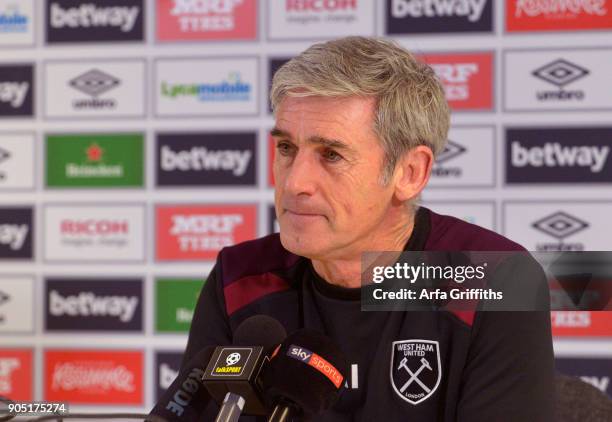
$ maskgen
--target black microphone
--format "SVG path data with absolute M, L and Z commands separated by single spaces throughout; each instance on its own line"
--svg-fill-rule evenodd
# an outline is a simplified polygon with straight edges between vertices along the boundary
M 209 363 L 211 357 L 215 351 L 214 347 L 210 346 L 203 349 L 188 362 L 149 414 L 151 417 L 160 417 L 170 422 L 175 421 L 198 421 L 210 401 L 210 397 L 207 391 L 204 387 L 202 378 L 204 374 L 204 370 Z
M 234 333 L 233 345 L 217 347 L 210 360 L 203 377 L 204 384 L 210 395 L 221 407 L 216 422 L 236 422 L 243 410 L 245 414 L 260 416 L 269 414 L 262 395 L 260 374 L 264 371 L 269 361 L 269 355 L 273 350 L 286 336 L 286 332 L 283 326 L 275 319 L 264 315 L 256 315 L 247 319 L 240 324 Z
M 309 329 L 301 329 L 288 336 L 278 349 L 274 353 L 267 368 L 262 377 L 264 391 L 267 402 L 274 406 L 273 414 L 268 418 L 268 422 L 284 422 L 303 415 L 311 417 L 321 414 L 333 406 L 338 398 L 348 371 L 348 361 L 339 348 L 331 339 L 317 331 Z

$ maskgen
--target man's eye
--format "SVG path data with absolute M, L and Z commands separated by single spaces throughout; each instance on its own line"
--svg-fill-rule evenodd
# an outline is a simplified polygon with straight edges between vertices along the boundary
M 335 151 L 331 149 L 327 149 L 323 152 L 323 156 L 325 160 L 331 162 L 335 162 L 340 161 L 343 157 Z
M 292 151 L 292 146 L 290 143 L 281 141 L 277 143 L 276 148 L 279 153 L 284 156 L 290 155 Z

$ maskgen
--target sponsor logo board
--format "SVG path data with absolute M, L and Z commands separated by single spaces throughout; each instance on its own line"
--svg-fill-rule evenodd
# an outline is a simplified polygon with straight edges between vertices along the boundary
M 256 185 L 256 133 L 246 133 L 163 133 L 157 134 L 157 159 L 156 178 L 158 186 L 196 186 L 219 185 Z
M 32 277 L 24 276 L 16 276 L 2 275 L 0 278 L 0 333 L 34 332 L 34 282 Z
M 431 66 L 443 84 L 448 102 L 451 108 L 456 111 L 485 110 L 493 110 L 493 53 L 489 52 L 481 53 L 441 54 L 427 54 L 421 55 L 421 59 Z
M 504 234 L 531 251 L 586 251 L 609 250 L 609 240 L 612 236 L 612 229 L 608 222 L 608 217 L 612 212 L 612 202 L 509 202 L 504 203 L 503 207 L 504 221 Z
M 157 0 L 156 7 L 157 41 L 167 41 L 240 40 L 255 40 L 257 36 L 257 28 L 258 4 L 257 0 Z
M 288 62 L 292 58 L 288 57 L 281 58 L 270 58 L 268 62 L 268 97 L 267 95 L 268 103 L 268 108 L 269 112 L 272 112 L 272 106 L 269 100 L 272 84 L 273 77 L 277 70 L 284 64 Z
M 491 32 L 493 28 L 493 0 L 386 0 L 386 34 L 441 33 L 474 32 Z
M 608 85 L 608 77 L 612 72 L 612 49 L 566 49 L 560 50 L 519 51 L 513 50 L 504 52 L 504 107 L 509 111 L 575 110 L 612 109 L 612 98 L 603 87 Z
M 34 0 L 0 0 L 0 45 L 14 45 L 25 46 L 34 44 L 34 22 L 35 18 L 34 7 Z
M 268 35 L 269 39 L 298 39 L 331 38 L 353 35 L 372 36 L 375 31 L 375 10 L 376 2 L 365 0 L 288 0 L 284 1 L 267 1 L 269 16 Z
M 46 62 L 45 67 L 45 96 L 44 103 L 45 113 L 48 118 L 102 117 L 142 117 L 145 113 L 144 99 L 145 91 L 145 62 L 141 60 L 114 61 Z
M 280 231 L 280 226 L 277 219 L 276 214 L 275 207 L 273 204 L 268 206 L 268 222 L 267 226 L 268 228 L 268 234 L 277 233 L 281 232 Z
M 495 182 L 495 127 L 451 127 L 445 149 L 439 153 L 432 169 L 431 176 L 428 186 L 433 187 L 478 186 L 493 186 Z
M 604 311 L 553 311 L 551 314 L 551 323 L 553 336 L 558 337 L 608 337 L 612 336 L 612 324 L 609 323 L 612 319 L 612 312 Z
M 192 278 L 161 278 L 156 280 L 155 287 L 155 298 L 156 296 L 155 313 L 156 316 L 155 325 L 157 332 L 188 332 L 191 325 L 194 311 L 199 295 L 205 280 Z
M 68 402 L 72 404 L 121 405 L 128 405 L 139 406 L 143 405 L 143 353 L 139 351 L 109 350 L 78 350 L 70 349 L 58 350 L 44 350 L 44 373 L 45 377 L 43 399 L 52 402 Z
M 557 370 L 563 374 L 580 378 L 583 381 L 594 386 L 603 393 L 612 398 L 612 358 L 596 358 L 592 357 L 578 358 L 557 357 L 555 360 L 555 366 Z
M 157 351 L 155 354 L 155 376 L 156 380 L 155 389 L 155 401 L 159 401 L 162 396 L 178 375 L 183 355 L 183 351 Z
M 9 189 L 34 189 L 34 135 L 27 133 L 20 133 L 10 134 L 0 134 L 0 190 Z
M 257 207 L 253 205 L 220 205 L 216 206 L 202 205 L 158 205 L 156 209 L 156 230 L 157 234 L 156 247 L 156 260 L 164 261 L 214 260 L 221 248 L 255 238 L 257 233 L 256 224 L 256 213 Z
M 506 28 L 509 32 L 532 31 L 571 31 L 605 29 L 612 29 L 612 2 L 608 0 L 557 0 L 553 1 L 543 0 L 508 0 L 506 4 Z
M 276 148 L 273 137 L 268 133 L 268 185 L 271 187 L 275 186 L 275 183 L 273 171 L 273 166 Z
M 142 41 L 144 37 L 144 0 L 46 0 L 46 37 L 47 43 L 77 43 L 131 41 Z
M 142 280 L 136 279 L 74 279 L 52 278 L 45 281 L 45 330 L 50 331 L 128 331 L 137 332 L 143 330 L 143 287 Z
M 436 213 L 446 215 L 450 215 L 463 220 L 469 223 L 492 230 L 496 230 L 495 217 L 495 203 L 491 202 L 458 202 L 424 201 L 423 205 Z
M 556 184 L 563 183 L 612 183 L 612 127 L 560 127 L 558 128 L 507 128 L 505 132 L 506 174 L 506 184 L 544 183 Z
M 13 259 L 33 259 L 34 241 L 33 207 L 2 207 L 0 210 L 0 260 Z
M 63 134 L 61 135 L 48 135 L 46 139 L 46 184 L 50 187 L 142 187 L 144 183 L 144 138 L 142 134 Z
M 157 60 L 155 64 L 156 114 L 160 116 L 233 115 L 256 114 L 258 110 L 258 92 L 259 88 L 258 73 L 258 60 L 254 58 L 207 58 L 201 59 Z
M 0 349 L 0 396 L 7 397 L 14 401 L 33 401 L 33 354 L 31 349 Z
M 33 80 L 34 68 L 32 64 L 2 64 L 0 67 L 0 117 L 32 117 L 34 114 L 34 78 Z
M 126 262 L 143 261 L 145 256 L 144 244 L 145 214 L 145 209 L 143 205 L 110 205 L 106 206 L 90 205 L 48 205 L 44 208 L 45 232 L 44 244 L 45 259 L 49 261 L 80 261 L 103 262 L 107 261 Z

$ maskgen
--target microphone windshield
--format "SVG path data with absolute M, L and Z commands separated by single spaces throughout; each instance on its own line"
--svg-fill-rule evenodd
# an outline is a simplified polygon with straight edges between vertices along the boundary
M 301 409 L 303 413 L 309 416 L 314 416 L 322 413 L 331 407 L 336 401 L 343 386 L 349 365 L 345 356 L 331 339 L 317 331 L 309 329 L 301 329 L 289 335 L 273 355 L 269 365 L 263 376 L 263 387 L 266 397 L 271 406 L 287 400 Z
M 233 336 L 233 344 L 239 346 L 262 346 L 267 350 L 274 348 L 286 338 L 287 334 L 285 329 L 279 321 L 271 317 L 264 315 L 254 315 L 243 321 L 236 329 Z

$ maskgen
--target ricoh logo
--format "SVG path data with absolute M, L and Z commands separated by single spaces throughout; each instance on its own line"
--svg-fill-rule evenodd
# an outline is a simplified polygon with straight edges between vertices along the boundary
M 103 28 L 110 27 L 119 29 L 121 32 L 126 33 L 133 31 L 135 25 L 141 10 L 139 6 L 123 7 L 113 6 L 109 7 L 99 6 L 93 2 L 85 3 L 81 4 L 77 7 L 63 7 L 60 2 L 52 2 L 50 6 L 50 25 L 52 29 L 75 28 Z
M 161 169 L 164 171 L 205 171 L 222 171 L 229 172 L 235 176 L 240 177 L 244 175 L 247 169 L 252 156 L 251 150 L 212 150 L 205 147 L 193 147 L 187 150 L 174 151 L 170 145 L 162 145 L 160 153 Z
M 12 383 L 13 372 L 18 370 L 21 365 L 19 359 L 10 357 L 4 357 L 0 359 L 0 394 L 5 395 L 12 395 L 13 391 L 13 381 Z
M 391 13 L 394 18 L 404 18 L 408 16 L 415 18 L 458 17 L 466 18 L 470 22 L 476 22 L 480 20 L 488 0 L 391 0 Z
M 123 323 L 128 323 L 133 319 L 140 300 L 138 296 L 101 296 L 89 291 L 84 291 L 76 295 L 63 295 L 56 290 L 51 290 L 49 294 L 49 311 L 52 316 L 59 317 L 65 316 L 76 317 L 109 317 L 114 318 Z
M 333 11 L 356 10 L 358 6 L 358 0 L 285 0 L 285 7 L 287 12 L 302 12 L 306 11 L 313 12 L 326 12 Z
M 15 109 L 21 108 L 27 96 L 30 86 L 29 82 L 0 82 L 0 102 L 6 104 L 12 108 Z
M 458 143 L 448 140 L 443 151 L 436 157 L 436 162 L 432 169 L 432 175 L 439 177 L 460 177 L 463 173 L 462 168 L 457 166 L 454 167 L 445 165 L 447 162 L 465 153 L 468 149 Z
M 446 63 L 442 64 L 432 64 L 430 65 L 443 83 L 446 95 L 447 101 L 462 101 L 470 99 L 470 81 L 473 76 L 479 72 L 479 67 L 477 63 Z
M 69 81 L 69 85 L 73 88 L 93 98 L 87 99 L 75 99 L 73 102 L 73 107 L 78 110 L 81 109 L 114 109 L 117 105 L 116 100 L 111 98 L 98 98 L 103 94 L 111 90 L 120 84 L 120 80 L 104 72 L 97 69 L 92 69 L 85 73 L 80 75 Z
M 66 219 L 61 222 L 60 230 L 63 235 L 75 235 L 100 236 L 120 234 L 129 234 L 129 220 L 78 220 Z
M 161 92 L 162 96 L 172 98 L 189 96 L 194 97 L 202 102 L 217 102 L 240 101 L 250 101 L 252 93 L 252 87 L 250 83 L 243 82 L 240 72 L 230 72 L 226 79 L 216 83 L 188 84 L 170 84 L 164 81 L 161 84 Z
M 571 91 L 565 90 L 565 86 L 585 77 L 589 75 L 589 71 L 579 66 L 564 59 L 558 59 L 539 68 L 532 72 L 532 75 L 546 82 L 558 87 L 558 91 L 537 91 L 536 96 L 539 101 L 572 101 L 570 100 L 580 101 L 585 98 L 585 92 L 582 90 L 573 90 Z
M 574 16 L 582 14 L 603 16 L 607 14 L 606 4 L 606 0 L 557 0 L 553 1 L 549 0 L 515 0 L 515 17 L 521 17 L 525 16 L 532 17 L 543 15 L 550 17 L 565 17 L 570 18 Z
M 173 7 L 170 10 L 170 15 L 176 17 L 178 20 L 180 31 L 185 32 L 216 31 L 225 31 L 234 30 L 236 26 L 234 13 L 236 8 L 243 4 L 243 0 L 172 0 Z
M 53 369 L 51 389 L 55 391 L 61 390 L 66 391 L 84 390 L 89 391 L 101 390 L 106 392 L 111 391 L 131 393 L 135 391 L 134 375 L 129 369 L 122 365 L 115 366 L 109 363 L 101 362 L 71 362 L 56 364 Z
M 573 167 L 586 169 L 591 173 L 601 173 L 607 163 L 610 150 L 610 147 L 605 145 L 567 145 L 557 142 L 547 142 L 541 145 L 535 146 L 523 146 L 520 141 L 511 141 L 511 165 L 519 168 L 528 166 L 537 168 L 544 167 L 552 168 L 561 167 Z
M 233 233 L 238 225 L 244 224 L 243 215 L 238 214 L 216 215 L 211 214 L 209 215 L 176 215 L 172 217 L 172 227 L 169 234 L 176 236 L 181 251 L 190 251 L 217 250 L 235 243 Z
M 580 242 L 572 242 L 574 243 L 565 242 L 565 239 L 588 228 L 589 224 L 582 220 L 563 211 L 558 211 L 537 221 L 532 224 L 533 228 L 552 237 L 557 239 L 557 242 L 541 242 L 536 244 L 536 251 L 581 251 L 585 249 L 585 245 Z

